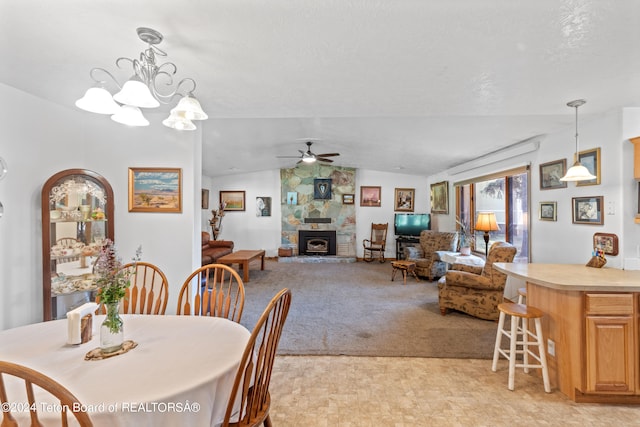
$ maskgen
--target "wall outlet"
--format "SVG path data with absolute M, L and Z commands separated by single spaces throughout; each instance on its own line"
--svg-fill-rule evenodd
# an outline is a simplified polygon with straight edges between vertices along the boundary
M 550 356 L 555 356 L 555 343 L 553 340 L 549 339 L 547 341 L 547 351 Z

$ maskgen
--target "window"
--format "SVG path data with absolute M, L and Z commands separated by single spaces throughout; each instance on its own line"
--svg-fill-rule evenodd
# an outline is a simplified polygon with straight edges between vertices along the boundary
M 459 221 L 472 231 L 475 227 L 475 222 L 478 212 L 494 212 L 500 229 L 489 234 L 488 246 L 497 241 L 507 241 L 517 247 L 517 253 L 514 262 L 529 262 L 529 167 L 523 167 L 454 184 L 456 196 L 456 213 Z M 485 249 L 484 232 L 476 232 L 472 246 L 473 251 L 484 253 Z

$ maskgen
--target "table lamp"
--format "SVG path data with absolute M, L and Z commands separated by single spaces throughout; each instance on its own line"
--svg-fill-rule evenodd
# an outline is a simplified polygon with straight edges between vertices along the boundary
M 485 250 L 485 259 L 488 255 L 489 232 L 499 230 L 499 226 L 498 226 L 494 212 L 479 212 L 477 218 L 475 226 L 475 230 L 484 232 Z

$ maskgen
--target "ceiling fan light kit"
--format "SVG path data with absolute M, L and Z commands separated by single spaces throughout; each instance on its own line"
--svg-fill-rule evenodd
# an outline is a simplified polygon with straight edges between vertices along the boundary
M 149 46 L 140 54 L 138 59 L 133 59 L 121 57 L 116 60 L 116 65 L 121 69 L 121 62 L 129 62 L 133 70 L 133 76 L 121 86 L 116 78 L 107 70 L 97 67 L 90 70 L 90 76 L 95 81 L 95 86 L 87 90 L 84 96 L 75 103 L 78 108 L 94 113 L 111 115 L 112 120 L 130 126 L 146 126 L 150 125 L 139 108 L 156 108 L 163 104 L 170 104 L 177 95 L 181 97 L 176 107 L 170 111 L 170 116 L 162 122 L 165 126 L 178 130 L 192 130 L 197 129 L 192 120 L 206 120 L 208 117 L 193 94 L 197 85 L 192 78 L 185 78 L 181 80 L 167 93 L 163 93 L 158 90 L 157 78 L 161 77 L 163 86 L 171 87 L 173 83 L 173 77 L 177 71 L 177 66 L 171 62 L 158 64 L 155 57 L 168 55 L 156 46 L 163 40 L 162 34 L 150 28 L 140 27 L 137 31 L 139 38 Z M 105 86 L 112 81 L 120 90 L 112 96 Z M 97 74 L 103 74 L 108 80 L 98 78 Z
M 311 146 L 313 143 L 311 140 L 306 142 L 307 147 L 307 151 L 297 150 L 302 154 L 299 156 L 276 156 L 279 158 L 296 158 L 300 159 L 297 163 L 301 163 L 303 162 L 309 164 L 315 163 L 317 161 L 331 163 L 334 161 L 326 157 L 332 157 L 339 156 L 339 153 L 332 153 L 316 154 L 311 151 Z

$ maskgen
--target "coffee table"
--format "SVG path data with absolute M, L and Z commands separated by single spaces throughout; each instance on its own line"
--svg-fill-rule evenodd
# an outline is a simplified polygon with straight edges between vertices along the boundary
M 249 263 L 254 260 L 260 258 L 261 262 L 261 270 L 264 270 L 264 264 L 265 250 L 239 250 L 239 251 L 223 256 L 215 262 L 229 265 L 238 264 L 243 271 L 243 282 L 249 282 Z

